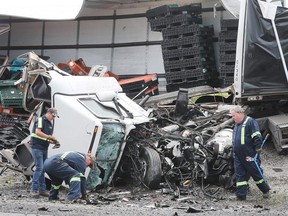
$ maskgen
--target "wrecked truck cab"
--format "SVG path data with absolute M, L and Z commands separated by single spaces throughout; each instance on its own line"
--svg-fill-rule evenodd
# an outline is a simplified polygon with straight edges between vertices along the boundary
M 121 89 L 114 78 L 84 77 L 62 77 L 58 79 L 52 78 L 51 89 L 55 89 L 55 94 L 52 90 L 53 100 L 52 102 L 57 109 L 60 118 L 55 120 L 54 127 L 54 134 L 59 140 L 61 144 L 61 148 L 56 150 L 52 149 L 48 151 L 52 154 L 59 152 L 75 150 L 75 151 L 90 152 L 96 154 L 97 162 L 97 166 L 94 171 L 90 171 L 88 178 L 88 188 L 92 189 L 100 184 L 110 184 L 119 164 L 126 145 L 126 140 L 131 130 L 135 129 L 135 125 L 144 123 L 150 121 L 148 112 L 136 105 L 124 94 L 120 93 Z M 60 89 L 53 88 L 53 86 L 58 86 Z M 87 93 L 88 86 L 90 89 Z M 65 85 L 61 85 L 64 81 Z M 67 126 L 67 121 L 70 124 Z M 66 85 L 67 90 L 64 89 Z
M 88 180 L 87 188 L 92 189 L 99 185 L 110 185 L 121 161 L 122 156 L 126 150 L 127 138 L 132 130 L 139 124 L 150 122 L 149 113 L 126 96 L 122 89 L 115 78 L 109 77 L 73 76 L 62 71 L 56 66 L 38 58 L 35 54 L 31 53 L 20 56 L 26 63 L 22 78 L 18 82 L 25 93 L 23 99 L 26 110 L 33 113 L 30 125 L 30 131 L 36 119 L 44 114 L 49 106 L 57 109 L 59 117 L 53 121 L 53 126 L 54 130 L 53 134 L 60 142 L 61 146 L 57 149 L 50 145 L 47 157 L 68 151 L 76 151 L 96 155 L 97 163 L 95 170 L 87 169 L 85 174 Z M 149 174 L 150 169 L 147 166 L 150 166 L 151 158 L 143 153 L 143 148 L 135 143 L 131 143 L 139 152 L 139 163 L 146 166 L 142 179 L 149 186 L 153 181 L 153 187 L 158 187 L 160 183 L 161 169 L 161 163 L 159 155 L 154 166 L 158 166 L 157 170 L 159 173 Z M 13 150 L 3 150 L 2 154 L 8 161 L 13 162 L 11 167 L 15 164 L 24 163 L 13 156 L 15 154 L 15 149 L 19 149 L 20 145 Z M 26 138 L 21 144 L 29 148 L 29 138 Z M 146 151 L 158 154 L 155 150 L 151 149 Z M 30 161 L 29 167 L 33 167 L 33 162 Z M 18 171 L 23 171 L 23 169 L 18 169 Z M 25 153 L 20 151 L 18 154 Z M 152 159 L 155 162 L 155 158 Z
M 64 151 L 71 151 L 90 152 L 96 155 L 97 161 L 97 165 L 94 170 L 89 170 L 87 175 L 88 183 L 87 188 L 92 189 L 99 185 L 107 184 L 111 183 L 121 160 L 126 144 L 126 140 L 131 130 L 135 129 L 135 125 L 149 122 L 149 113 L 130 100 L 125 94 L 121 93 L 121 88 L 115 79 L 111 78 L 64 76 L 56 77 L 52 74 L 52 79 L 50 84 L 52 91 L 52 104 L 58 111 L 59 118 L 54 121 L 54 134 L 58 139 L 61 144 L 61 148 L 57 149 L 49 149 L 49 156 Z M 161 182 L 157 174 L 157 185 Z M 148 185 L 155 179 L 149 179 Z M 160 161 L 157 165 L 161 166 Z M 158 169 L 161 173 L 161 167 Z M 145 174 L 149 175 L 149 172 Z

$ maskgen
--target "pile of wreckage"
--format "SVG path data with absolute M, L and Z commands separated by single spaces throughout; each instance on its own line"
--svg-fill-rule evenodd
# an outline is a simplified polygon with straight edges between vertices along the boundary
M 146 105 L 147 107 L 154 107 L 153 114 L 155 121 L 153 125 L 149 127 L 141 128 L 141 133 L 137 133 L 134 137 L 140 137 L 149 134 L 149 138 L 142 139 L 142 141 L 151 146 L 159 153 L 162 163 L 162 180 L 164 184 L 176 196 L 189 193 L 199 186 L 210 185 L 218 186 L 225 189 L 234 190 L 235 184 L 234 166 L 233 162 L 232 143 L 233 120 L 228 112 L 232 105 L 228 105 L 228 101 L 232 104 L 230 100 L 232 96 L 228 89 L 217 90 L 207 86 L 201 86 L 189 89 L 179 89 L 179 91 L 153 97 Z
M 210 184 L 227 189 L 233 189 L 235 185 L 234 178 L 234 170 L 232 148 L 232 132 L 233 122 L 229 114 L 230 105 L 232 101 L 233 95 L 229 89 L 217 89 L 207 86 L 202 86 L 189 89 L 181 89 L 177 91 L 145 98 L 134 102 L 138 106 L 149 113 L 149 120 L 136 125 L 125 138 L 125 148 L 119 150 L 123 151 L 117 160 L 117 166 L 110 168 L 116 172 L 112 175 L 103 161 L 98 164 L 99 171 L 97 177 L 102 178 L 102 182 L 95 183 L 96 177 L 88 176 L 87 182 L 95 186 L 91 190 L 103 188 L 108 185 L 116 185 L 126 182 L 132 183 L 137 186 L 142 185 L 151 189 L 156 189 L 160 187 L 167 187 L 175 196 L 192 191 L 197 187 Z M 33 161 L 27 155 L 29 148 L 27 144 L 23 145 L 22 138 L 30 135 L 27 123 L 22 118 L 20 122 L 16 120 L 14 125 L 19 133 L 12 133 L 16 136 L 22 134 L 15 141 L 13 148 L 5 148 L 5 144 L 0 151 L 2 157 L 0 164 L 3 168 L 0 175 L 8 168 L 22 172 L 27 178 L 31 177 L 29 170 L 33 171 Z M 29 73 L 35 76 L 35 71 L 43 75 L 47 85 L 49 78 L 56 79 L 52 73 L 56 72 L 69 76 L 55 65 L 50 65 L 37 57 L 38 64 L 31 64 L 34 68 Z M 133 113 L 128 111 L 121 102 L 119 94 L 117 109 L 122 111 L 121 117 L 118 121 L 125 119 L 126 112 L 129 119 L 133 119 Z M 117 139 L 122 140 L 122 132 L 117 132 L 118 136 L 109 138 L 105 142 Z M 9 132 L 8 127 L 2 128 Z M 97 151 L 102 148 L 100 143 Z M 129 98 L 131 107 L 133 101 Z M 37 83 L 38 76 L 33 82 Z M 31 97 L 36 95 L 33 91 Z M 116 103 L 113 98 L 112 103 Z M 40 106 L 34 104 L 36 108 Z M 40 102 L 38 97 L 36 101 Z

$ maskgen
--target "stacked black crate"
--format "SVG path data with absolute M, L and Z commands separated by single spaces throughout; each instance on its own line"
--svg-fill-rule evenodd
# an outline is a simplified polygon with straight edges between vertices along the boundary
M 227 20 L 222 20 L 220 24 L 221 24 L 221 31 L 219 34 L 219 39 L 220 61 L 220 65 L 219 70 L 220 74 L 220 78 L 223 82 L 223 87 L 225 87 L 229 86 L 234 83 L 234 73 L 236 54 L 236 47 L 238 28 L 238 19 L 231 19 Z
M 201 8 L 202 10 L 201 3 L 179 7 L 176 5 L 166 5 L 154 9 L 148 10 L 146 14 L 152 30 L 162 32 L 163 40 L 161 44 L 165 70 L 166 81 L 167 83 L 166 88 L 168 92 L 177 90 L 180 88 L 186 88 L 209 84 L 213 81 L 218 78 L 218 73 L 216 67 L 214 54 L 213 41 L 214 29 L 212 25 L 208 26 L 202 25 Z

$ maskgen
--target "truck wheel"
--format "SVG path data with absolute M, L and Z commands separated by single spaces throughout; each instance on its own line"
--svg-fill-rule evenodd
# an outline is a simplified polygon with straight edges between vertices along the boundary
M 147 147 L 143 147 L 140 152 L 140 155 L 139 160 L 141 165 L 142 175 L 142 179 L 144 183 L 147 187 L 151 189 L 155 189 L 159 188 L 160 183 L 161 179 L 162 168 L 161 165 L 161 160 L 159 155 L 157 151 L 151 148 Z

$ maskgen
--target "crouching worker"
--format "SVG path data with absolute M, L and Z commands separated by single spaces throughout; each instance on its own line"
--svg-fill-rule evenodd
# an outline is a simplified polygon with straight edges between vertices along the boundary
M 58 193 L 63 181 L 69 186 L 69 191 L 65 201 L 69 202 L 74 202 L 78 199 L 83 198 L 81 199 L 86 199 L 86 179 L 84 175 L 85 171 L 88 166 L 93 167 L 96 162 L 96 158 L 88 154 L 84 154 L 77 152 L 67 152 L 55 155 L 47 159 L 44 164 L 44 171 L 47 173 L 51 180 L 51 189 L 49 193 L 49 200 L 59 200 Z

